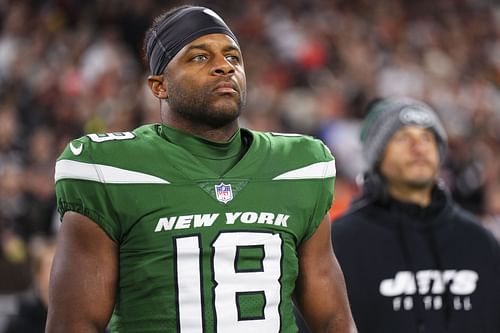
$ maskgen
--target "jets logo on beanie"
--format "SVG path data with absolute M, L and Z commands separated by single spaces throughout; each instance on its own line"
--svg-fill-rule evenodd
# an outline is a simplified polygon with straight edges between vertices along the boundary
M 432 130 L 436 137 L 441 164 L 445 160 L 447 141 L 447 137 L 441 122 L 433 109 L 428 105 L 424 103 L 410 98 L 400 97 L 391 97 L 376 100 L 368 105 L 367 110 L 368 114 L 366 117 L 361 129 L 361 139 L 364 158 L 366 163 L 367 171 L 373 171 L 380 161 L 383 152 L 389 140 L 396 131 L 402 127 L 408 125 L 415 125 Z

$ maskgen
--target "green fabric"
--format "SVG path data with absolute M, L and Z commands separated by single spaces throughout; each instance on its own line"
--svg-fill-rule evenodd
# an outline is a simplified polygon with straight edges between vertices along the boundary
M 245 152 L 239 129 L 228 142 L 216 142 L 188 134 L 165 125 L 161 125 L 160 132 L 162 136 L 172 143 L 180 146 L 200 160 L 203 164 L 219 175 L 222 175 L 234 166 Z
M 240 129 L 244 135 L 252 138 L 249 148 L 239 161 L 221 176 L 183 147 L 172 143 L 160 135 L 160 125 L 146 125 L 131 132 L 85 136 L 70 143 L 58 160 L 56 167 L 56 189 L 58 209 L 62 216 L 67 210 L 74 210 L 94 220 L 119 245 L 119 279 L 111 331 L 123 333 L 138 332 L 175 332 L 180 331 L 229 332 L 254 330 L 264 332 L 297 332 L 291 300 L 299 268 L 297 254 L 300 244 L 313 234 L 332 203 L 334 177 L 325 165 L 333 166 L 333 158 L 327 148 L 319 141 L 306 136 L 286 136 Z M 196 142 L 201 156 L 214 153 L 211 144 L 206 151 Z M 316 178 L 307 176 L 312 165 Z M 230 190 L 218 191 L 223 185 L 230 186 Z

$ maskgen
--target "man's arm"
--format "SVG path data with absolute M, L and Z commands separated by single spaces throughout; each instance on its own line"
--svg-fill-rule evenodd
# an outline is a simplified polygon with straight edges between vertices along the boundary
M 350 333 L 357 332 L 352 316 L 348 302 L 344 278 L 333 251 L 331 242 L 330 221 L 327 215 L 311 238 L 306 241 L 299 249 L 299 258 L 300 268 L 296 291 L 297 304 L 307 324 L 313 332 Z
M 110 318 L 114 305 L 114 300 L 118 274 L 118 259 L 117 246 L 96 223 L 84 216 L 73 212 L 66 212 L 58 236 L 56 251 L 51 272 L 49 294 L 48 316 L 46 329 L 46 333 L 69 332 L 78 333 L 103 332 Z

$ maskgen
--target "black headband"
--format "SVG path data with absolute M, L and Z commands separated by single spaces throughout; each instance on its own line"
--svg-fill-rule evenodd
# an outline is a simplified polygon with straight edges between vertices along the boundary
M 152 35 L 147 43 L 147 54 L 150 70 L 153 75 L 160 75 L 175 55 L 187 44 L 199 37 L 207 34 L 216 33 L 226 34 L 230 37 L 239 45 L 236 37 L 222 19 L 213 11 L 204 7 L 192 7 L 182 9 L 159 24 L 157 28 L 152 31 Z

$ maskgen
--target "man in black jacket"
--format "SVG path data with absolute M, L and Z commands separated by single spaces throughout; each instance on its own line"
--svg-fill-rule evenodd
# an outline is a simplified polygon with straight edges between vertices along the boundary
M 354 202 L 348 213 L 333 223 L 332 232 L 334 249 L 344 273 L 353 315 L 360 333 L 421 333 L 465 332 L 500 333 L 500 247 L 492 235 L 482 228 L 475 218 L 457 206 L 439 185 L 437 179 L 439 167 L 444 158 L 447 140 L 442 124 L 432 109 L 424 103 L 406 98 L 388 98 L 375 101 L 368 108 L 369 113 L 363 125 L 361 136 L 367 168 L 362 196 Z

